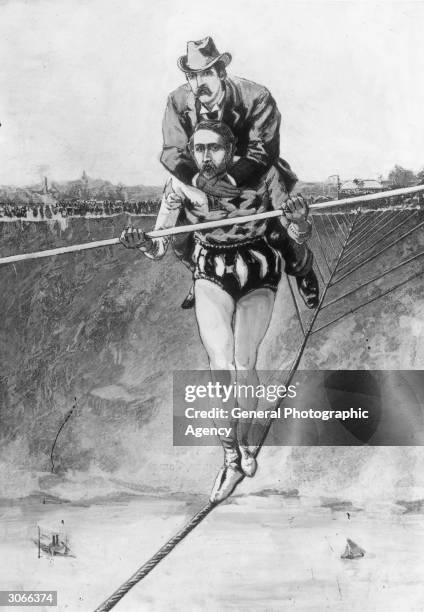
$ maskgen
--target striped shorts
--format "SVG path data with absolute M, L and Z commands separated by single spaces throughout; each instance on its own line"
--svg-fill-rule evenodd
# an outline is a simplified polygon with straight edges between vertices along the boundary
M 193 255 L 194 269 L 193 275 L 195 280 L 206 279 L 218 285 L 236 301 L 254 290 L 262 288 L 268 288 L 275 292 L 281 279 L 282 273 L 282 257 L 279 250 L 269 245 L 265 237 L 261 237 L 242 244 L 213 245 L 204 242 L 196 236 Z

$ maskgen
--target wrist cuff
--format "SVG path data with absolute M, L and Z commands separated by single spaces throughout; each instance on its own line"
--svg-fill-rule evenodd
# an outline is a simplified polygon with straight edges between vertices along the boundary
M 312 233 L 312 227 L 311 222 L 307 221 L 307 228 L 304 232 L 299 231 L 298 227 L 295 223 L 291 222 L 288 227 L 287 230 L 289 237 L 296 241 L 297 243 L 301 244 L 308 240 Z

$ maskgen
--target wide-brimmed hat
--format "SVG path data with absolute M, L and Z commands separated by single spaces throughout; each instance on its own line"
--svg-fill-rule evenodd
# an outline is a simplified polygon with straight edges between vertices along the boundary
M 216 47 L 212 38 L 209 36 L 198 41 L 189 41 L 187 44 L 187 54 L 178 58 L 178 67 L 185 72 L 198 72 L 203 71 L 213 66 L 216 62 L 220 61 L 226 66 L 230 63 L 232 58 L 231 54 L 227 52 L 220 54 Z

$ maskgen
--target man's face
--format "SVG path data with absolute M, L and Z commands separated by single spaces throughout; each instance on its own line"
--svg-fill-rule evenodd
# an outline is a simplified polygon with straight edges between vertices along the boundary
M 193 155 L 197 166 L 199 170 L 207 179 L 217 175 L 224 174 L 227 170 L 230 154 L 229 150 L 226 148 L 224 140 L 222 136 L 210 130 L 206 130 L 201 129 L 194 134 L 193 141 Z
M 223 87 L 222 79 L 219 76 L 215 67 L 212 67 L 208 69 L 200 72 L 186 73 L 187 80 L 195 96 L 199 99 L 201 103 L 207 106 L 216 101 L 219 97 L 222 91 Z

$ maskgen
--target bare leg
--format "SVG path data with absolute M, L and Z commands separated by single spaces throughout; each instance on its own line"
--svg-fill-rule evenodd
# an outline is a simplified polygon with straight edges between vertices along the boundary
M 200 279 L 195 282 L 195 310 L 200 336 L 203 344 L 208 355 L 213 381 L 218 381 L 224 385 L 230 385 L 234 382 L 235 372 L 233 319 L 235 304 L 231 296 L 215 283 L 204 279 Z M 231 427 L 231 433 L 229 437 L 221 437 L 220 440 L 225 450 L 237 448 L 237 421 L 220 421 L 216 420 L 216 427 Z M 230 411 L 234 405 L 222 404 L 220 407 Z
M 200 335 L 208 355 L 213 378 L 218 379 L 224 384 L 230 384 L 234 381 L 235 370 L 233 320 L 235 305 L 233 299 L 215 283 L 201 279 L 195 282 L 195 300 L 196 314 Z M 210 495 L 210 501 L 217 504 L 229 496 L 244 476 L 240 466 L 240 454 L 237 439 L 237 423 L 230 421 L 231 433 L 228 437 L 219 437 L 224 449 L 224 465 L 219 471 Z M 232 406 L 225 405 L 226 410 L 231 410 Z M 225 424 L 228 428 L 228 419 Z
M 234 357 L 234 337 L 232 324 L 235 307 L 235 303 L 229 294 L 215 283 L 204 279 L 195 280 L 195 309 L 198 326 L 201 339 L 209 358 L 211 370 L 234 370 L 235 366 Z
M 276 293 L 266 287 L 253 291 L 238 301 L 236 310 L 234 330 L 235 340 L 235 360 L 237 372 L 237 380 L 238 384 L 254 385 L 256 387 L 259 383 L 256 366 L 259 347 L 267 331 L 272 315 Z M 247 447 L 249 443 L 248 438 L 251 420 L 243 419 L 239 421 L 238 439 L 241 445 Z M 247 397 L 245 400 L 242 396 L 238 401 L 241 408 L 248 410 L 255 410 L 258 402 L 256 398 Z

